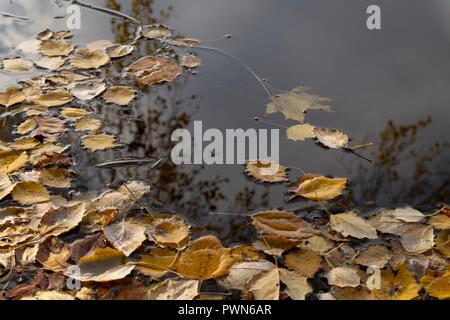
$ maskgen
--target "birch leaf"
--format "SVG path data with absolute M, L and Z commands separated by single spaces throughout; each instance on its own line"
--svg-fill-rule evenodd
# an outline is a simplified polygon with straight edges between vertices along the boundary
M 133 52 L 134 48 L 133 46 L 129 45 L 114 45 L 105 49 L 105 51 L 107 54 L 111 59 L 123 57 Z
M 136 93 L 134 90 L 128 87 L 113 87 L 109 89 L 104 93 L 103 98 L 107 103 L 111 103 L 123 106 L 125 106 L 135 99 Z
M 280 290 L 280 277 L 278 269 L 274 267 L 274 269 L 268 271 L 264 271 L 259 273 L 252 277 L 248 283 L 248 291 L 253 295 L 255 300 L 279 300 Z
M 158 284 L 151 288 L 148 292 L 148 300 L 192 300 L 198 296 L 200 283 L 198 280 L 180 279 L 166 279 L 166 280 Z
M 365 250 L 360 253 L 354 260 L 355 263 L 365 266 L 370 267 L 377 267 L 381 269 L 388 263 L 391 257 L 391 252 L 385 247 L 381 245 L 374 245 L 369 247 Z
M 71 184 L 70 175 L 67 169 L 55 167 L 51 168 L 45 168 L 40 171 L 40 180 L 42 184 L 49 187 L 58 188 L 70 188 Z
M 68 103 L 72 101 L 72 96 L 69 91 L 63 90 L 54 90 L 56 91 L 51 91 L 35 96 L 28 100 L 38 105 L 46 106 L 47 107 L 60 106 Z
M 307 277 L 301 275 L 293 271 L 289 271 L 282 268 L 278 270 L 280 274 L 280 279 L 287 287 L 285 292 L 294 300 L 305 300 L 305 296 L 313 291 L 312 287 L 307 283 Z
M 299 275 L 304 276 L 308 278 L 313 278 L 314 276 L 320 268 L 322 264 L 323 260 L 321 256 L 314 252 L 310 250 L 302 250 L 296 249 L 298 250 L 293 250 L 288 253 L 285 257 L 285 262 L 288 269 L 296 271 Z
M 434 234 L 432 226 L 421 225 L 417 225 L 406 231 L 402 233 L 400 241 L 404 249 L 409 252 L 416 253 L 420 253 L 429 250 L 431 250 L 434 245 Z
M 351 211 L 343 213 L 331 215 L 330 220 L 331 228 L 336 231 L 340 233 L 345 237 L 350 236 L 360 239 L 366 238 L 371 239 L 376 239 L 378 236 L 375 228 L 370 225 L 366 220 L 361 217 L 355 212 Z
M 143 85 L 149 85 L 162 83 L 171 81 L 180 76 L 182 72 L 182 68 L 173 60 L 169 58 L 164 57 L 150 56 L 141 58 L 128 67 L 127 71 L 124 75 L 135 80 L 138 84 Z
M 46 69 L 52 70 L 53 71 L 59 69 L 65 62 L 65 60 L 63 58 L 59 57 L 44 57 L 34 62 L 39 67 Z
M 89 81 L 73 83 L 68 86 L 69 91 L 77 98 L 84 101 L 88 101 L 96 97 L 106 90 L 106 86 L 104 82 L 100 80 L 89 80 Z
M 114 136 L 106 134 L 95 134 L 97 135 L 92 134 L 87 136 L 82 139 L 83 146 L 92 151 L 101 150 L 117 147 L 114 141 L 115 140 Z
M 417 222 L 424 220 L 425 216 L 419 211 L 410 207 L 407 207 L 403 208 L 398 208 L 393 210 L 392 212 L 392 216 L 397 219 L 401 221 L 408 222 L 408 223 Z
M 108 55 L 102 51 L 98 50 L 94 51 L 84 48 L 77 50 L 74 54 L 69 57 L 69 59 L 71 66 L 77 69 L 97 69 L 101 67 L 110 63 L 111 61 Z
M 85 109 L 79 108 L 63 108 L 60 113 L 65 117 L 70 118 L 76 118 L 83 117 L 87 115 L 87 111 Z
M 301 182 L 295 191 L 296 194 L 306 199 L 319 202 L 331 200 L 341 195 L 344 190 L 345 190 L 348 180 L 344 178 L 329 178 L 321 176 L 317 177 L 318 176 L 305 179 Z
M 70 54 L 74 49 L 73 45 L 63 40 L 57 40 L 49 39 L 41 42 L 40 47 L 40 53 L 46 56 L 52 57 L 59 56 L 66 56 Z
M 8 175 L 4 173 L 0 173 L 0 200 L 1 200 L 10 194 L 14 188 L 15 184 L 14 185 Z
M 28 161 L 28 157 L 26 152 L 24 151 L 7 151 L 5 152 L 0 152 L 0 173 L 6 173 L 8 174 L 17 171 L 23 167 Z
M 246 173 L 257 180 L 260 181 L 272 183 L 284 182 L 289 180 L 286 175 L 286 170 L 287 168 L 272 161 L 256 160 L 258 161 L 249 160 L 246 164 Z
M 33 63 L 32 61 L 20 58 L 6 58 L 2 60 L 3 64 L 3 69 L 8 72 L 13 73 L 17 73 L 30 71 L 33 67 Z
M 98 119 L 86 117 L 77 120 L 75 124 L 75 131 L 81 132 L 82 131 L 96 132 L 101 126 L 101 121 Z
M 180 64 L 185 67 L 191 69 L 195 68 L 202 65 L 203 63 L 202 59 L 201 59 L 197 56 L 193 54 L 183 54 L 180 58 Z
M 22 204 L 27 205 L 39 203 L 49 201 L 50 197 L 48 192 L 46 188 L 40 184 L 35 182 L 18 182 L 15 186 L 12 192 L 12 196 L 14 200 Z
M 326 275 L 327 280 L 330 285 L 334 285 L 340 287 L 357 287 L 360 285 L 361 279 L 356 270 L 352 268 L 348 267 L 336 267 L 329 271 Z
M 186 224 L 183 220 L 175 217 L 168 218 L 158 218 L 153 221 L 149 227 L 146 232 L 148 236 L 159 244 L 163 246 L 167 246 L 173 248 L 183 248 L 186 244 L 189 238 L 189 230 L 190 226 Z
M 146 228 L 140 224 L 128 221 L 122 221 L 105 227 L 103 231 L 106 237 L 110 243 L 124 254 L 128 256 L 139 247 L 146 238 L 145 233 Z
M 314 138 L 315 136 L 315 127 L 310 125 L 311 124 L 302 124 L 298 125 L 292 126 L 287 129 L 287 138 L 294 141 L 304 141 L 309 138 Z
M 334 129 L 314 128 L 314 132 L 316 140 L 321 144 L 326 147 L 333 149 L 345 148 L 348 144 L 349 140 L 348 136 L 344 133 L 338 130 Z
M 20 89 L 16 87 L 8 87 L 4 92 L 0 93 L 0 105 L 4 106 L 5 107 L 9 107 L 18 103 L 24 102 L 26 98 L 21 89 Z
M 229 273 L 226 277 L 220 280 L 221 285 L 228 289 L 244 290 L 247 283 L 252 277 L 264 271 L 268 271 L 275 268 L 274 264 L 266 260 L 258 260 L 260 261 L 248 262 L 236 263 L 230 268 Z

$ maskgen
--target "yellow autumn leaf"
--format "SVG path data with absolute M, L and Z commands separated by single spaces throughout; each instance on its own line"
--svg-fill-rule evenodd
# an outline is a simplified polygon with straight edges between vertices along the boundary
M 348 181 L 346 178 L 329 178 L 322 176 L 314 177 L 309 177 L 301 182 L 295 191 L 296 194 L 306 199 L 319 202 L 331 200 L 341 195 L 345 189 Z
M 83 138 L 82 142 L 84 146 L 85 147 L 91 151 L 102 150 L 110 148 L 114 148 L 116 145 L 114 142 L 114 136 L 106 134 L 98 134 L 94 135 L 89 135 Z
M 73 45 L 63 40 L 57 40 L 49 39 L 41 42 L 40 47 L 40 53 L 46 56 L 52 57 L 59 56 L 66 56 L 71 53 L 74 49 Z
M 260 181 L 274 183 L 280 182 L 284 182 L 289 180 L 286 175 L 286 167 L 280 165 L 273 161 L 258 160 L 254 161 L 249 159 L 246 164 L 246 173 L 250 176 Z
M 33 67 L 33 62 L 25 59 L 19 58 L 7 58 L 2 60 L 4 70 L 11 73 L 17 73 L 30 71 Z
M 65 108 L 59 112 L 65 117 L 72 118 L 78 118 L 87 115 L 87 111 L 85 109 L 79 108 Z
M 27 205 L 35 204 L 37 203 L 46 202 L 50 200 L 50 196 L 46 188 L 42 185 L 38 183 L 34 182 L 30 182 L 26 181 L 27 182 L 20 182 L 16 184 L 12 192 L 12 196 L 14 200 L 22 204 Z
M 292 126 L 287 129 L 287 138 L 294 141 L 303 141 L 309 138 L 313 138 L 315 137 L 315 133 L 314 131 L 315 127 L 310 125 L 311 124 L 302 124 L 298 125 Z
M 85 131 L 94 132 L 101 128 L 101 121 L 98 119 L 88 117 L 84 117 L 82 118 L 77 120 L 75 124 L 75 131 L 82 132 L 80 131 Z
M 8 151 L 0 152 L 0 173 L 11 173 L 16 171 L 22 168 L 28 161 L 28 157 L 26 152 L 24 151 L 18 151 L 12 150 L 14 151 Z
M 111 103 L 124 106 L 128 105 L 135 97 L 136 93 L 134 90 L 128 87 L 113 87 L 109 89 L 103 94 L 103 98 L 107 103 Z
M 112 61 L 107 54 L 100 50 L 90 50 L 86 48 L 82 48 L 78 50 L 73 54 L 69 58 L 71 66 L 77 69 L 96 69 L 108 64 Z
M 4 92 L 0 93 L 0 105 L 7 107 L 9 107 L 18 103 L 24 102 L 26 98 L 21 89 L 20 89 L 16 87 L 8 87 Z

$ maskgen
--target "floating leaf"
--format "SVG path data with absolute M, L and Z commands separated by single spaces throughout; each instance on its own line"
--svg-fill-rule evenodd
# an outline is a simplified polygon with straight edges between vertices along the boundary
M 385 247 L 381 245 L 374 245 L 369 247 L 363 251 L 355 258 L 354 262 L 361 265 L 369 267 L 377 267 L 381 269 L 388 263 L 391 257 L 391 252 Z
M 349 140 L 348 136 L 344 133 L 338 130 L 334 129 L 314 128 L 314 132 L 316 140 L 324 146 L 329 148 L 336 149 L 343 148 L 347 147 Z
M 8 72 L 15 73 L 25 72 L 30 71 L 33 67 L 33 62 L 31 61 L 20 58 L 5 58 L 7 59 L 3 59 L 3 69 Z
M 280 276 L 280 280 L 287 286 L 285 291 L 291 299 L 296 300 L 305 300 L 306 295 L 313 291 L 312 287 L 307 283 L 307 278 L 295 272 L 291 271 L 281 268 L 279 270 Z
M 303 123 L 306 111 L 310 109 L 315 109 L 319 110 L 330 111 L 331 109 L 328 104 L 331 100 L 328 98 L 321 97 L 308 93 L 309 88 L 302 86 L 300 86 L 289 92 L 278 95 L 274 97 L 274 101 L 267 105 L 266 113 L 269 114 L 279 112 L 283 113 L 286 119 L 296 120 Z
M 288 269 L 296 271 L 300 275 L 310 278 L 313 278 L 316 273 L 320 268 L 322 264 L 323 260 L 321 256 L 314 252 L 310 250 L 302 250 L 298 249 L 289 252 L 285 258 L 285 262 Z
M 252 216 L 252 223 L 255 228 L 263 234 L 287 237 L 287 238 L 300 239 L 308 238 L 317 233 L 317 231 L 310 225 L 294 214 L 283 211 L 274 210 L 272 211 L 265 211 L 257 213 Z
M 18 103 L 25 101 L 25 96 L 21 90 L 19 88 L 15 87 L 8 87 L 4 92 L 0 93 L 0 105 L 7 107 L 9 107 Z
M 104 82 L 100 80 L 90 80 L 90 81 L 74 83 L 68 86 L 69 91 L 76 97 L 81 100 L 87 101 L 92 99 L 99 95 L 106 90 L 106 86 Z
M 262 272 L 271 270 L 275 268 L 274 264 L 266 260 L 259 260 L 261 261 L 236 263 L 230 268 L 228 276 L 219 281 L 225 288 L 229 289 L 244 290 L 247 283 L 253 276 Z
M 12 192 L 12 196 L 14 200 L 22 204 L 27 205 L 39 203 L 49 201 L 50 197 L 48 192 L 46 188 L 40 184 L 35 182 L 18 182 L 15 186 Z
M 99 50 L 93 51 L 83 48 L 78 50 L 72 55 L 68 58 L 72 67 L 79 69 L 97 69 L 101 67 L 110 63 L 111 61 L 108 55 L 102 51 Z
M 34 103 L 38 105 L 46 106 L 47 107 L 60 106 L 68 103 L 72 101 L 72 96 L 69 91 L 63 90 L 57 90 L 53 91 L 48 91 L 50 92 L 40 94 L 28 99 L 29 100 Z
M 35 39 L 31 39 L 33 40 L 28 40 L 21 43 L 16 46 L 16 49 L 21 51 L 25 53 L 38 53 L 40 49 L 41 41 L 42 40 Z
M 75 124 L 75 131 L 85 131 L 94 132 L 98 130 L 101 126 L 101 121 L 98 119 L 86 117 L 77 120 Z
M 180 62 L 181 66 L 192 69 L 202 65 L 203 63 L 202 59 L 200 59 L 197 55 L 193 54 L 183 54 L 180 58 Z
M 143 85 L 149 85 L 162 83 L 171 81 L 180 76 L 182 72 L 182 68 L 173 60 L 169 58 L 164 57 L 150 56 L 141 58 L 128 67 L 128 69 L 125 75 L 135 80 L 138 84 Z
M 69 276 L 82 281 L 88 281 L 105 282 L 117 280 L 124 278 L 136 267 L 130 263 L 126 263 L 126 257 L 118 250 L 110 248 L 97 248 L 88 255 L 81 258 L 79 266 L 80 270 L 80 275 L 74 273 L 69 270 L 65 273 Z
M 125 56 L 133 52 L 134 48 L 133 46 L 129 45 L 115 45 L 108 47 L 105 51 L 111 59 L 118 58 Z
M 114 45 L 111 41 L 107 40 L 98 40 L 88 44 L 86 47 L 87 49 L 92 51 L 101 50 L 105 50 L 105 49 Z
M 303 141 L 309 138 L 313 138 L 315 137 L 315 133 L 314 131 L 315 127 L 310 125 L 311 124 L 302 124 L 298 125 L 292 126 L 287 129 L 287 138 L 294 141 Z
M 260 181 L 274 183 L 288 181 L 286 174 L 286 167 L 280 165 L 273 161 L 256 160 L 258 161 L 249 160 L 246 164 L 246 173 L 250 176 Z
M 67 169 L 55 167 L 53 168 L 45 168 L 40 171 L 40 180 L 42 184 L 49 187 L 58 188 L 70 188 L 71 184 L 70 175 Z
M 14 185 L 8 175 L 4 173 L 0 173 L 0 200 L 1 200 L 10 194 L 14 188 L 15 184 Z
M 87 111 L 85 109 L 79 108 L 63 108 L 60 113 L 65 117 L 72 118 L 76 118 L 83 117 L 87 115 Z
M 147 296 L 149 300 L 192 300 L 198 296 L 200 283 L 198 280 L 178 279 L 166 279 L 166 280 L 156 285 L 149 290 Z
M 114 136 L 106 134 L 99 134 L 95 135 L 89 135 L 83 138 L 82 142 L 84 146 L 85 147 L 92 151 L 108 149 L 109 148 L 113 148 L 116 146 L 114 142 Z
M 196 39 L 190 38 L 170 38 L 172 39 L 167 39 L 167 43 L 168 43 L 171 45 L 185 47 L 191 47 L 200 44 L 200 41 Z
M 331 200 L 339 196 L 344 191 L 348 181 L 346 178 L 329 178 L 321 176 L 305 176 L 300 183 L 298 187 L 295 191 L 296 194 L 306 199 L 319 202 Z
M 169 272 L 174 265 L 177 258 L 177 252 L 172 250 L 168 248 L 161 248 L 157 247 L 155 248 L 151 248 L 145 255 L 141 255 L 136 269 L 143 274 L 157 279 L 163 276 Z
M 103 231 L 106 237 L 110 243 L 124 254 L 128 256 L 139 247 L 146 238 L 145 233 L 146 228 L 143 226 L 137 223 L 129 221 L 122 221 L 110 225 L 104 228 Z
M 202 279 L 204 280 L 219 277 L 225 275 L 234 261 L 230 256 L 230 250 L 223 247 L 218 239 L 214 236 L 205 236 L 191 242 L 187 248 L 187 249 L 182 252 L 176 264 L 176 271 L 186 276 L 196 279 Z
M 148 25 L 143 28 L 142 33 L 143 36 L 149 39 L 159 39 L 167 37 L 171 35 L 172 34 L 172 30 L 166 26 L 162 25 Z
M 36 128 L 33 132 L 33 136 L 42 136 L 46 138 L 51 141 L 55 141 L 58 135 L 66 130 L 65 125 L 65 121 L 58 118 L 38 115 L 34 117 L 35 125 L 36 123 Z
M 351 211 L 343 213 L 331 215 L 330 220 L 331 228 L 336 231 L 340 233 L 344 236 L 351 236 L 360 239 L 366 238 L 370 239 L 374 239 L 378 238 L 378 236 L 375 228 L 370 225 L 367 221 L 358 215 L 358 213 Z
M 49 39 L 41 42 L 40 49 L 40 53 L 46 56 L 54 57 L 55 56 L 66 56 L 70 54 L 74 49 L 73 45 L 67 42 L 62 40 L 57 40 Z
M 336 267 L 329 271 L 326 275 L 327 280 L 330 285 L 334 285 L 340 287 L 357 287 L 360 285 L 361 279 L 357 272 L 354 268 L 346 267 Z
M 36 61 L 35 64 L 40 67 L 43 68 L 51 70 L 56 70 L 60 68 L 65 62 L 65 61 L 63 58 L 59 57 L 44 57 L 39 60 Z
M 124 106 L 128 105 L 134 98 L 135 100 L 136 93 L 134 90 L 128 87 L 111 87 L 113 88 L 109 88 L 103 95 L 103 99 L 108 103 L 111 103 Z

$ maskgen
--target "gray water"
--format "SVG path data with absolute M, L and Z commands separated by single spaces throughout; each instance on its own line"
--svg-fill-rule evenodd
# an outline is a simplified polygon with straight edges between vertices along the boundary
M 118 9 L 147 23 L 164 23 L 183 35 L 205 41 L 204 45 L 223 49 L 248 65 L 278 90 L 289 90 L 301 84 L 311 87 L 313 93 L 332 98 L 334 113 L 311 111 L 306 115 L 306 122 L 322 127 L 337 128 L 349 134 L 353 144 L 374 142 L 373 148 L 358 151 L 374 161 L 369 163 L 351 154 L 318 147 L 313 141 L 295 142 L 286 140 L 281 129 L 280 160 L 284 165 L 319 174 L 351 178 L 354 195 L 348 204 L 362 209 L 409 204 L 430 209 L 440 202 L 449 200 L 449 148 L 445 146 L 433 154 L 429 149 L 432 145 L 448 141 L 450 110 L 450 3 L 445 0 L 404 0 L 400 1 L 332 0 L 199 0 L 111 1 L 87 1 L 100 6 Z M 202 120 L 204 128 L 232 129 L 237 128 L 274 128 L 266 124 L 253 122 L 255 116 L 286 126 L 296 124 L 279 114 L 264 117 L 267 95 L 245 68 L 226 56 L 211 51 L 188 49 L 198 53 L 205 63 L 193 74 L 186 73 L 173 83 L 146 90 L 135 104 L 124 115 L 119 108 L 96 106 L 97 113 L 107 124 L 104 130 L 117 134 L 127 147 L 117 150 L 88 154 L 75 146 L 79 176 L 77 186 L 82 190 L 96 191 L 129 179 L 142 179 L 153 184 L 152 196 L 146 200 L 158 210 L 172 210 L 199 224 L 208 226 L 226 235 L 247 220 L 234 216 L 210 215 L 211 212 L 247 213 L 256 210 L 278 207 L 289 208 L 304 205 L 301 201 L 286 202 L 288 185 L 261 185 L 246 177 L 243 165 L 209 166 L 170 166 L 157 170 L 135 167 L 100 170 L 93 165 L 112 159 L 128 156 L 159 158 L 170 153 L 170 131 L 163 121 L 168 119 L 190 129 L 194 120 Z M 53 18 L 64 15 L 66 3 L 61 7 L 48 0 L 0 0 L 0 11 L 28 17 L 29 22 L 0 17 L 0 52 L 2 57 L 18 55 L 11 47 L 46 29 L 65 30 L 65 18 Z M 82 7 L 82 29 L 74 31 L 74 43 L 81 45 L 100 39 L 124 42 L 132 35 L 133 26 L 99 12 Z M 395 126 L 413 125 L 428 118 L 432 119 L 428 125 L 418 130 L 416 138 L 405 142 L 405 150 L 401 151 L 395 146 L 388 154 L 398 153 L 401 159 L 398 164 L 382 165 L 376 154 L 381 147 L 380 134 L 391 120 Z M 371 31 L 366 28 L 366 7 L 376 3 L 382 8 L 382 30 Z M 140 56 L 152 52 L 152 42 L 142 44 L 140 53 L 113 66 L 117 72 Z M 35 73 L 16 76 L 0 74 L 0 86 L 4 87 Z M 299 169 L 291 169 L 289 176 L 293 183 L 302 174 Z M 8 141 L 11 137 L 8 126 L 1 130 L 0 139 Z M 411 149 L 428 158 L 415 159 L 410 156 Z M 426 167 L 426 172 L 412 179 L 417 168 Z M 67 142 L 80 145 L 76 137 L 68 137 Z M 388 178 L 393 169 L 398 175 L 398 179 Z M 232 34 L 232 39 L 223 39 L 224 34 Z M 365 188 L 366 197 L 359 193 Z M 144 120 L 137 124 L 135 118 Z

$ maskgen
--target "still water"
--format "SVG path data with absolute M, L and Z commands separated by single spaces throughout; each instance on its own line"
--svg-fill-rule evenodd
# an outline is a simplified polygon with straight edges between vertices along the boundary
M 280 163 L 292 168 L 289 174 L 291 182 L 295 182 L 303 171 L 352 179 L 351 192 L 344 204 L 367 210 L 377 207 L 411 205 L 431 210 L 439 203 L 449 201 L 450 155 L 448 147 L 450 107 L 450 3 L 445 0 L 376 1 L 382 9 L 382 30 L 371 31 L 366 28 L 366 8 L 375 1 L 357 0 L 337 1 L 329 0 L 99 0 L 85 2 L 121 11 L 144 22 L 166 24 L 182 35 L 198 39 L 205 45 L 227 51 L 249 66 L 278 90 L 290 90 L 302 84 L 309 86 L 315 94 L 331 98 L 334 112 L 330 113 L 311 111 L 306 116 L 306 122 L 322 127 L 336 128 L 348 133 L 354 145 L 373 141 L 373 147 L 359 152 L 374 161 L 369 163 L 348 153 L 320 148 L 313 141 L 295 142 L 287 140 L 280 130 Z M 105 123 L 105 131 L 118 135 L 125 147 L 106 152 L 88 153 L 82 150 L 77 136 L 66 136 L 63 141 L 72 144 L 77 155 L 77 190 L 96 191 L 134 178 L 152 183 L 152 194 L 146 201 L 157 210 L 171 210 L 210 230 L 216 230 L 224 239 L 248 220 L 235 215 L 216 215 L 211 212 L 245 213 L 276 207 L 291 208 L 303 205 L 302 201 L 287 201 L 289 185 L 263 185 L 246 178 L 243 165 L 175 166 L 170 163 L 153 170 L 141 166 L 100 170 L 94 165 L 113 159 L 128 157 L 166 157 L 171 151 L 170 134 L 175 127 L 192 128 L 194 120 L 202 120 L 204 129 L 275 128 L 267 124 L 254 122 L 253 117 L 259 117 L 286 126 L 295 124 L 279 114 L 264 117 L 267 95 L 244 67 L 228 57 L 212 51 L 180 48 L 179 52 L 196 51 L 204 63 L 195 74 L 186 72 L 182 77 L 169 84 L 146 89 L 132 106 L 124 109 L 96 104 L 88 106 Z M 0 11 L 30 18 L 26 21 L 0 17 L 0 53 L 2 57 L 17 56 L 14 45 L 34 37 L 37 32 L 47 29 L 58 30 L 66 29 L 65 9 L 68 2 L 47 0 L 0 0 Z M 124 44 L 132 36 L 134 29 L 128 22 L 82 7 L 81 30 L 74 30 L 74 43 L 81 46 L 96 40 L 108 40 Z M 150 41 L 142 41 L 140 49 L 134 55 L 114 64 L 111 70 L 115 83 L 128 84 L 120 76 L 121 70 L 140 56 L 155 53 L 158 45 Z M 15 76 L 0 74 L 1 88 L 34 74 Z M 0 139 L 6 141 L 12 138 L 10 125 L 1 128 Z

